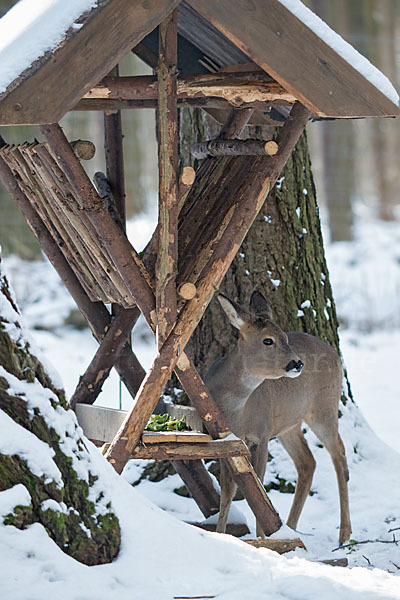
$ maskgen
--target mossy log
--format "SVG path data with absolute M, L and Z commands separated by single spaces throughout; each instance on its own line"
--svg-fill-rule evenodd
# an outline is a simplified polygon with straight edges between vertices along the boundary
M 29 439 L 35 448 L 39 444 L 52 467 L 53 477 L 43 465 L 38 457 L 39 469 L 32 464 L 32 452 L 29 444 L 24 448 L 22 442 L 8 452 L 4 438 L 0 455 L 0 493 L 22 484 L 31 498 L 27 505 L 17 507 L 4 517 L 4 524 L 23 529 L 34 522 L 43 525 L 49 535 L 62 550 L 77 560 L 87 565 L 103 564 L 111 561 L 118 554 L 120 542 L 120 529 L 118 520 L 112 509 L 107 491 L 102 487 L 98 474 L 92 465 L 90 455 L 80 434 L 74 413 L 69 409 L 63 391 L 56 387 L 40 361 L 33 353 L 20 323 L 21 317 L 6 278 L 2 273 L 0 264 L 0 417 L 16 429 L 14 439 Z

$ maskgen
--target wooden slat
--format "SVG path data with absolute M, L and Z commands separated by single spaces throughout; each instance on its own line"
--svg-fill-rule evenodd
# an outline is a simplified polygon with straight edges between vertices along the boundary
M 144 431 L 141 437 L 142 444 L 155 444 L 176 442 L 177 443 L 207 443 L 211 441 L 211 436 L 200 432 L 184 431 L 180 432 L 176 431 L 154 432 L 148 431 Z
M 208 20 L 222 33 L 314 113 L 320 116 L 342 117 L 397 116 L 400 109 L 296 17 L 277 0 L 255 0 L 251 2 L 231 2 L 231 0 L 186 0 L 190 6 Z
M 259 548 L 266 548 L 276 552 L 282 554 L 293 551 L 299 548 L 306 550 L 306 548 L 304 544 L 300 538 L 295 538 L 293 539 L 248 539 L 242 540 L 246 543 L 254 547 Z
M 90 15 L 82 27 L 71 31 L 67 42 L 63 43 L 55 52 L 40 59 L 31 70 L 14 83 L 12 91 L 6 95 L 0 103 L 0 124 L 41 124 L 58 122 L 78 101 L 81 97 L 110 72 L 113 67 L 138 43 L 150 32 L 179 4 L 179 0 L 153 0 L 145 2 L 141 0 L 104 0 Z
M 298 99 L 263 71 L 242 73 L 224 73 L 194 75 L 188 74 L 177 77 L 177 100 L 182 101 L 192 98 L 202 99 L 217 98 L 223 99 L 234 106 L 239 107 L 248 103 L 280 101 L 289 104 L 293 104 Z M 103 99 L 126 101 L 157 100 L 157 88 L 155 76 L 125 76 L 123 77 L 107 77 L 96 86 L 86 93 L 82 100 L 86 101 Z
M 227 440 L 229 441 L 218 440 L 201 443 L 191 443 L 175 442 L 144 445 L 138 445 L 132 451 L 131 458 L 166 460 L 188 460 L 211 459 L 248 456 L 250 452 L 242 440 Z

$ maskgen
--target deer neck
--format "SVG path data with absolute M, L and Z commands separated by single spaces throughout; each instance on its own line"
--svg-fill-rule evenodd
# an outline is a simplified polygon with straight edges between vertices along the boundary
M 254 390 L 262 383 L 263 379 L 250 374 L 245 368 L 242 356 L 236 348 L 231 354 L 227 356 L 218 374 L 219 383 L 223 382 L 223 385 L 219 385 L 219 398 L 214 398 L 220 407 L 222 413 L 232 413 L 233 412 L 237 414 L 243 412 L 245 406 L 248 399 Z

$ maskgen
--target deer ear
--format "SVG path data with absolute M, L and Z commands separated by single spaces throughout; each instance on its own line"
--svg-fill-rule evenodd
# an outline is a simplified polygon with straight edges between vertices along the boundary
M 249 316 L 239 305 L 222 294 L 218 294 L 217 298 L 222 308 L 228 317 L 231 324 L 238 329 L 239 329 L 249 320 Z
M 251 297 L 250 304 L 250 309 L 253 314 L 266 316 L 268 319 L 273 320 L 273 314 L 272 309 L 270 303 L 266 299 L 260 291 L 254 291 Z

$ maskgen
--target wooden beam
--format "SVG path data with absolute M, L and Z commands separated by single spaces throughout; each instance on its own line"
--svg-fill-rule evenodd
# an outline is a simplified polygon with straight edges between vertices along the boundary
M 155 109 L 158 105 L 157 99 L 145 99 L 123 100 L 111 98 L 83 98 L 70 110 L 75 111 L 112 111 L 128 109 Z M 226 118 L 221 119 L 221 111 L 226 111 L 232 108 L 232 104 L 227 100 L 221 97 L 194 97 L 178 98 L 178 107 L 186 106 L 204 108 L 202 109 L 213 111 L 212 116 L 219 122 L 223 122 Z M 289 105 L 288 101 L 276 100 L 274 101 L 261 101 L 245 102 L 241 108 L 244 109 L 248 107 L 256 109 L 265 113 L 269 112 L 272 106 Z M 283 124 L 269 121 L 258 116 L 257 122 L 252 124 L 270 125 Z M 218 113 L 218 118 L 213 115 Z
M 178 255 L 178 126 L 177 93 L 177 11 L 176 9 L 159 25 L 159 63 L 157 71 L 158 111 L 159 195 L 158 228 L 158 247 L 156 267 L 156 298 L 157 328 L 156 333 L 158 348 L 160 348 L 176 322 L 177 311 L 176 279 Z
M 96 352 L 88 367 L 86 369 L 84 375 L 80 377 L 77 387 L 70 401 L 71 408 L 75 409 L 76 403 L 93 404 L 100 393 L 103 385 L 120 354 L 123 348 L 127 342 L 132 328 L 132 311 L 121 309 L 113 319 Z
M 203 462 L 199 460 L 191 460 L 189 461 L 180 460 L 171 462 L 173 466 L 184 482 L 190 494 L 195 500 L 203 514 L 206 518 L 219 512 L 220 496 L 214 485 L 210 475 L 205 467 Z
M 248 544 L 254 547 L 259 548 L 266 548 L 275 552 L 282 554 L 296 550 L 298 548 L 305 550 L 307 550 L 304 544 L 300 538 L 295 538 L 293 539 L 244 539 L 243 541 Z
M 187 444 L 182 442 L 144 445 L 139 445 L 134 448 L 130 458 L 164 460 L 190 460 L 213 459 L 242 456 L 249 456 L 250 452 L 245 444 L 242 440 L 217 440 L 205 443 L 197 444 Z
M 251 3 L 226 0 L 186 0 L 191 7 L 206 19 L 316 115 L 346 118 L 376 116 L 398 116 L 399 108 L 328 45 L 306 25 L 304 24 L 278 0 L 255 0 Z
M 139 0 L 104 0 L 89 13 L 81 28 L 70 28 L 67 38 L 54 53 L 47 53 L 37 61 L 10 86 L 9 90 L 0 102 L 0 125 L 21 124 L 41 124 L 58 122 L 79 100 L 88 91 L 99 81 L 137 44 L 149 33 L 179 4 L 179 0 L 153 0 L 146 2 Z
M 192 75 L 188 74 L 180 75 L 177 79 L 177 100 L 219 98 L 238 108 L 248 103 L 281 101 L 291 105 L 296 101 L 296 97 L 289 93 L 279 84 L 272 80 L 270 76 L 263 72 L 259 71 L 253 73 L 242 73 L 238 74 L 226 73 Z M 157 79 L 153 76 L 128 76 L 126 77 L 107 77 L 99 84 L 84 95 L 82 100 L 111 100 L 130 101 L 157 100 Z
M 123 139 L 121 113 L 120 109 L 115 111 L 106 111 L 104 114 L 104 142 L 106 166 L 106 176 L 110 186 L 115 209 L 123 229 L 125 229 L 126 221 L 125 192 L 124 162 L 123 151 Z M 119 72 L 118 65 L 112 71 L 113 76 L 118 76 Z
M 195 143 L 192 147 L 192 155 L 198 159 L 203 159 L 209 156 L 214 156 L 267 155 L 274 156 L 278 151 L 278 147 L 275 141 L 271 140 L 267 141 L 259 140 L 229 140 L 213 140 Z
M 107 457 L 117 471 L 121 472 L 133 448 L 137 445 L 141 432 L 144 428 L 156 402 L 180 357 L 191 335 L 198 323 L 213 295 L 215 288 L 218 288 L 241 243 L 259 211 L 271 186 L 271 181 L 275 181 L 293 149 L 309 118 L 309 112 L 301 105 L 296 104 L 286 122 L 281 137 L 283 144 L 278 140 L 280 151 L 276 156 L 257 159 L 253 171 L 247 173 L 246 184 L 246 197 L 240 193 L 232 199 L 232 204 L 229 214 L 230 220 L 225 227 L 223 236 L 216 243 L 209 261 L 202 271 L 197 286 L 197 296 L 185 305 L 174 328 L 164 343 L 145 379 L 137 395 L 135 405 L 108 450 Z M 183 370 L 191 366 L 184 358 L 179 366 Z

